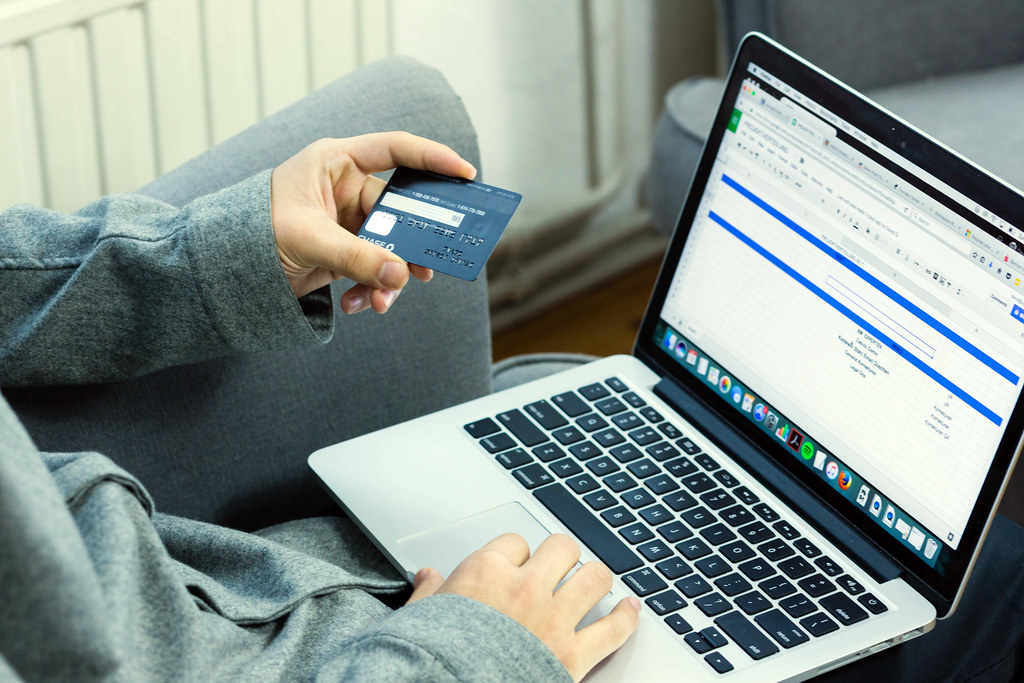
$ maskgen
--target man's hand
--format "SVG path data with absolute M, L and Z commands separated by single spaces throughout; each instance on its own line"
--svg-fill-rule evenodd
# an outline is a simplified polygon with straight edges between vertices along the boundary
M 478 600 L 502 612 L 527 628 L 549 647 L 566 668 L 575 681 L 581 680 L 596 664 L 623 645 L 637 627 L 640 604 L 635 598 L 624 599 L 607 615 L 577 632 L 576 627 L 589 610 L 611 590 L 613 576 L 609 569 L 596 562 L 585 563 L 556 591 L 556 587 L 579 560 L 579 550 L 574 541 L 563 535 L 553 535 L 546 539 L 531 557 L 529 546 L 523 538 L 514 534 L 506 534 L 489 543 L 462 562 L 445 582 L 436 570 L 424 569 L 417 574 L 409 603 L 437 593 L 455 593 Z
M 379 313 L 385 313 L 408 280 L 410 273 L 422 281 L 429 281 L 434 273 L 430 269 L 409 264 L 391 252 L 355 236 L 386 184 L 370 174 L 401 166 L 429 170 L 449 176 L 473 178 L 477 170 L 447 146 L 405 133 L 396 132 L 373 134 L 344 139 L 324 139 L 310 145 L 274 170 L 271 181 L 272 221 L 280 259 L 294 293 L 300 297 L 336 279 L 348 278 L 358 282 L 341 297 L 341 308 L 346 313 L 355 313 L 371 306 Z

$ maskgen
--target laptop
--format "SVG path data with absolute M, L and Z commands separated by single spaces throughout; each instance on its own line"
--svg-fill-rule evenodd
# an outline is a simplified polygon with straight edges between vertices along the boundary
M 598 665 L 588 680 L 764 681 L 805 679 L 922 634 L 955 609 L 1018 455 L 1024 428 L 1024 275 L 1023 226 L 1024 198 L 1016 191 L 769 39 L 752 33 L 739 48 L 714 122 L 631 354 L 607 358 L 317 451 L 308 463 L 343 508 L 403 573 L 431 565 L 447 575 L 465 556 L 503 532 L 519 532 L 535 548 L 550 532 L 569 533 L 581 544 L 583 560 L 602 560 L 617 576 L 611 594 L 587 616 L 598 617 L 624 596 L 637 596 L 643 605 L 639 629 L 623 648 Z

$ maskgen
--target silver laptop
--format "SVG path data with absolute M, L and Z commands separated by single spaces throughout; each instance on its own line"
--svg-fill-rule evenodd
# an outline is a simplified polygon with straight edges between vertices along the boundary
M 617 576 L 612 594 L 594 609 L 598 615 L 626 595 L 645 603 L 639 629 L 626 645 L 592 672 L 590 680 L 768 681 L 804 679 L 920 635 L 955 609 L 1020 449 L 1024 415 L 1020 394 L 1024 363 L 1024 233 L 1006 217 L 1024 215 L 1020 194 L 760 34 L 750 34 L 739 51 L 631 356 L 614 356 L 315 452 L 308 462 L 333 495 L 399 569 L 410 574 L 427 565 L 448 574 L 462 558 L 503 532 L 518 531 L 535 547 L 551 532 L 571 533 L 583 546 L 583 559 L 603 560 Z

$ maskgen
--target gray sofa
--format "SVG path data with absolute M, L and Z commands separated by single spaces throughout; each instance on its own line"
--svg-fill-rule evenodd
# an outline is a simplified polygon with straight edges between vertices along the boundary
M 716 0 L 723 64 L 728 64 L 743 35 L 752 30 L 761 31 L 864 93 L 914 125 L 1017 188 L 1024 186 L 1024 4 L 1015 0 L 902 0 L 898 2 L 879 0 Z M 690 78 L 669 89 L 656 131 L 648 186 L 653 224 L 666 235 L 674 231 L 681 205 L 720 99 L 724 80 L 710 76 Z M 1024 469 L 1019 467 L 999 510 L 1019 523 L 1024 523 Z

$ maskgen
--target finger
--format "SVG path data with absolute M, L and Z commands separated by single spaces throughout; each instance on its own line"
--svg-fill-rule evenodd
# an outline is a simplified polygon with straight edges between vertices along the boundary
M 540 573 L 550 583 L 552 590 L 566 575 L 578 561 L 580 554 L 578 545 L 568 536 L 561 534 L 553 534 L 543 541 L 530 559 L 529 565 L 531 569 Z
M 621 601 L 605 616 L 577 632 L 576 636 L 578 660 L 581 672 L 569 672 L 578 680 L 602 660 L 623 645 L 637 628 L 639 620 L 640 602 L 635 598 L 629 598 Z
M 560 604 L 567 615 L 576 624 L 611 590 L 613 577 L 611 571 L 603 565 L 597 562 L 588 562 L 581 567 L 567 579 L 555 593 L 555 600 Z
M 371 134 L 333 141 L 332 158 L 344 163 L 349 156 L 363 172 L 370 173 L 381 172 L 400 166 L 429 170 L 445 175 L 473 179 L 477 170 L 446 145 L 404 132 L 388 132 Z
M 408 264 L 411 274 L 419 280 L 423 282 L 428 282 L 432 280 L 434 273 L 433 269 L 409 263 L 411 264 Z
M 523 537 L 517 534 L 512 533 L 508 533 L 500 536 L 491 541 L 481 548 L 482 551 L 496 551 L 507 557 L 511 563 L 517 566 L 522 566 L 530 557 L 530 549 L 529 545 Z
M 405 604 L 407 605 L 429 596 L 435 594 L 438 589 L 444 583 L 444 579 L 438 571 L 432 568 L 422 568 L 415 576 L 413 582 L 413 591 L 409 598 Z
M 310 266 L 319 267 L 342 275 L 359 283 L 382 289 L 402 289 L 409 279 L 409 268 L 405 261 L 386 249 L 355 236 L 326 217 L 322 217 L 304 236 L 298 260 Z
M 379 290 L 375 289 L 371 293 L 370 299 L 372 307 L 377 313 L 382 314 L 386 313 L 390 308 L 401 291 L 400 289 L 396 290 Z
M 340 301 L 340 307 L 345 314 L 350 315 L 360 312 L 371 307 L 371 295 L 374 288 L 361 284 L 356 284 L 343 294 Z

